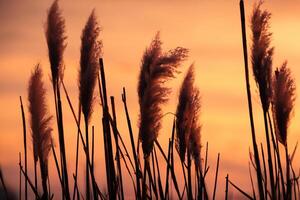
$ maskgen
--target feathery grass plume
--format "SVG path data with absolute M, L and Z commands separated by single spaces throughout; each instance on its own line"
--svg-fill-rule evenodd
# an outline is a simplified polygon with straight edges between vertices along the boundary
M 102 41 L 97 39 L 100 32 L 100 28 L 98 25 L 94 10 L 93 10 L 83 30 L 81 38 L 81 54 L 80 61 L 79 84 L 79 90 L 80 92 L 79 97 L 82 108 L 83 113 L 85 118 L 89 122 L 93 110 L 94 90 L 97 78 L 99 66 L 98 60 L 101 54 Z
M 63 65 L 63 54 L 66 46 L 65 41 L 66 38 L 65 33 L 65 21 L 61 14 L 61 12 L 58 5 L 58 0 L 55 0 L 51 6 L 49 11 L 48 14 L 46 26 L 46 37 L 48 46 L 48 50 L 49 58 L 51 66 L 52 80 L 54 86 L 56 86 L 60 77 L 62 79 L 64 66 Z
M 161 42 L 159 33 L 158 32 L 150 45 L 145 51 L 142 60 L 139 78 L 138 91 L 140 110 L 139 137 L 142 143 L 142 146 L 145 157 L 148 157 L 152 150 L 154 142 L 158 135 L 161 125 L 160 118 L 161 120 L 162 114 L 161 105 L 168 101 L 168 95 L 172 90 L 163 84 L 170 79 L 175 77 L 175 74 L 178 73 L 178 68 L 182 61 L 187 58 L 188 50 L 184 48 L 178 47 L 166 53 L 163 53 L 161 48 L 162 42 Z
M 81 55 L 80 60 L 79 83 L 79 99 L 84 117 L 86 130 L 86 145 L 87 149 L 86 168 L 86 199 L 90 198 L 89 172 L 88 160 L 89 158 L 89 142 L 88 125 L 93 111 L 94 95 L 94 90 L 96 83 L 99 68 L 99 64 L 98 60 L 100 56 L 101 52 L 102 44 L 102 40 L 98 41 L 98 36 L 100 32 L 100 28 L 98 25 L 94 10 L 93 10 L 89 17 L 85 26 L 82 32 L 81 41 Z
M 200 112 L 201 106 L 201 101 L 200 92 L 198 88 L 194 88 L 193 93 L 192 104 L 193 106 L 191 115 L 193 116 L 192 121 L 190 132 L 190 136 L 189 141 L 190 142 L 189 146 L 191 154 L 194 159 L 195 163 L 195 164 L 200 170 L 201 160 L 201 146 L 202 148 L 201 141 L 201 127 L 202 127 L 199 121 Z
M 195 66 L 191 65 L 183 81 L 180 91 L 178 103 L 176 113 L 176 147 L 179 153 L 181 159 L 184 163 L 187 148 L 188 146 L 191 127 L 191 124 L 193 120 L 192 112 L 193 108 L 193 103 L 192 98 L 193 100 L 194 84 L 194 67 Z
M 272 14 L 266 10 L 261 10 L 262 1 L 255 5 L 254 8 L 251 19 L 252 41 L 252 45 L 251 49 L 252 53 L 251 57 L 253 74 L 258 88 L 262 107 L 263 111 L 265 130 L 267 147 L 269 175 L 270 180 L 271 192 L 271 197 L 276 199 L 276 192 L 274 175 L 273 166 L 272 152 L 270 141 L 267 118 L 267 113 L 269 112 L 269 108 L 272 96 L 272 63 L 274 48 L 270 46 L 271 38 L 272 34 L 269 30 L 269 21 Z
M 48 169 L 48 159 L 52 141 L 52 127 L 51 129 L 50 124 L 52 117 L 48 112 L 46 102 L 46 91 L 42 79 L 42 71 L 39 64 L 37 64 L 31 76 L 29 83 L 28 91 L 28 95 L 30 118 L 30 123 L 34 150 L 34 154 L 35 160 L 40 162 L 40 170 L 42 179 L 42 183 L 45 197 L 48 197 L 47 187 Z
M 287 133 L 290 121 L 294 107 L 296 96 L 296 90 L 294 78 L 291 75 L 291 71 L 287 66 L 287 62 L 284 62 L 280 68 L 275 71 L 275 75 L 273 81 L 273 95 L 272 106 L 273 116 L 275 127 L 275 131 L 278 141 L 285 145 L 287 141 Z
M 270 104 L 272 93 L 272 60 L 274 49 L 273 47 L 270 47 L 272 33 L 269 32 L 269 20 L 272 14 L 266 10 L 261 10 L 262 1 L 253 7 L 254 8 L 251 19 L 252 41 L 252 45 L 251 49 L 252 55 L 251 54 L 252 68 L 253 72 L 259 91 L 260 97 L 264 112 L 268 110 Z

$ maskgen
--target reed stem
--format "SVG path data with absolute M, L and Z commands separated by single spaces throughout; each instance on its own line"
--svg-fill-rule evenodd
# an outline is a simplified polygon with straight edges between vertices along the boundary
M 19 200 L 23 199 L 22 198 L 22 173 L 20 168 L 19 170 Z M 21 163 L 21 154 L 19 151 L 19 163 Z
M 78 160 L 79 150 L 79 130 L 77 130 L 76 148 L 76 152 L 75 169 L 75 175 L 76 181 L 74 181 L 73 194 L 73 198 L 71 199 L 75 200 L 75 194 L 77 194 L 77 199 L 81 198 L 80 197 L 78 190 L 77 184 L 75 183 L 77 183 L 78 171 L 78 162 L 79 158 Z M 79 101 L 78 110 L 78 120 L 80 126 L 81 116 L 81 104 Z
M 292 196 L 291 187 L 290 170 L 290 162 L 289 160 L 288 147 L 286 142 L 285 147 L 286 163 L 286 174 L 287 190 L 285 199 L 287 200 L 291 200 Z
M 132 150 L 134 158 L 135 165 L 136 183 L 137 190 L 136 197 L 139 200 L 141 199 L 141 195 L 140 182 L 139 178 L 141 173 L 139 165 L 136 151 L 135 146 L 134 138 L 133 137 L 133 133 L 131 125 L 131 123 L 127 106 L 126 95 L 126 91 L 124 87 L 123 88 L 122 100 L 123 102 L 126 115 L 127 123 L 129 131 L 130 138 Z
M 119 181 L 120 191 L 121 200 L 124 200 L 123 180 L 122 179 L 122 172 L 120 158 L 120 150 L 117 132 L 113 131 L 114 135 L 116 150 L 116 156 L 118 172 L 118 177 Z M 115 108 L 115 103 L 114 98 L 115 97 L 111 96 L 111 104 L 112 108 L 113 120 L 115 126 L 117 129 L 117 120 Z
M 254 153 L 255 161 L 257 169 L 256 171 L 257 173 L 257 182 L 259 190 L 260 199 L 263 200 L 264 198 L 264 193 L 262 179 L 261 167 L 259 157 L 257 145 L 256 140 L 255 130 L 254 123 L 252 107 L 251 92 L 250 88 L 249 73 L 248 62 L 247 43 L 246 34 L 245 19 L 245 15 L 244 4 L 243 0 L 240 0 L 240 12 L 241 18 L 242 38 L 243 46 L 244 60 L 245 70 L 246 86 L 248 102 L 249 114 L 251 129 L 251 133 Z
M 225 193 L 225 200 L 228 200 L 228 183 L 229 177 L 227 173 L 226 180 Z
M 24 111 L 22 100 L 22 97 L 20 96 L 21 111 L 22 115 L 23 132 L 24 147 L 24 151 L 25 167 L 25 171 L 27 174 L 27 145 L 26 128 L 26 123 Z M 24 182 L 25 180 L 25 200 L 27 200 L 28 196 L 27 181 L 25 178 Z
M 215 199 L 215 197 L 217 186 L 218 175 L 219 167 L 219 163 L 220 153 L 218 153 L 217 163 L 216 172 L 214 185 L 213 196 L 213 200 Z
M 64 181 L 65 190 L 64 191 L 66 192 L 65 196 L 67 200 L 70 200 L 69 185 L 68 180 L 68 176 L 67 165 L 65 147 L 64 134 L 63 121 L 63 117 L 61 101 L 60 92 L 59 86 L 57 84 L 57 104 L 58 116 L 57 114 L 58 120 L 59 138 L 60 148 L 61 150 L 62 166 Z
M 272 198 L 276 199 L 276 191 L 274 179 L 273 165 L 271 149 L 269 133 L 268 123 L 267 118 L 267 113 L 265 110 L 263 114 L 264 116 L 264 121 L 266 137 L 267 149 L 268 158 L 269 176 L 270 181 L 271 185 Z
M 111 135 L 109 121 L 109 116 L 108 105 L 106 87 L 106 83 L 104 67 L 103 60 L 102 58 L 99 59 L 100 67 L 100 72 L 102 85 L 103 99 L 103 118 L 104 136 L 104 140 L 107 144 L 107 157 L 108 164 L 106 169 L 109 174 L 108 179 L 109 198 L 112 199 L 116 199 L 115 180 L 116 180 L 115 175 L 115 169 L 114 164 L 113 153 Z
M 85 119 L 85 123 L 86 139 L 86 147 L 87 151 L 86 164 L 86 189 L 85 187 L 86 191 L 86 200 L 90 200 L 90 186 L 89 175 L 90 177 L 89 172 L 89 167 L 88 160 L 90 159 L 89 152 L 89 136 L 88 127 L 88 123 L 87 119 Z

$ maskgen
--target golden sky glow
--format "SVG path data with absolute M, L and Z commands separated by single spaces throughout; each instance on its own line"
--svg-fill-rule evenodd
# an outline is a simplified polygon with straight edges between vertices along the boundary
M 97 17 L 102 29 L 100 36 L 103 41 L 104 60 L 109 94 L 115 96 L 118 113 L 118 123 L 125 142 L 129 144 L 128 132 L 121 97 L 122 86 L 126 86 L 129 110 L 135 135 L 137 134 L 138 112 L 137 81 L 142 54 L 156 33 L 160 31 L 164 50 L 180 46 L 190 48 L 190 56 L 181 69 L 182 73 L 177 79 L 168 83 L 173 89 L 170 102 L 164 108 L 164 112 L 175 112 L 179 87 L 183 76 L 190 64 L 195 63 L 196 73 L 196 84 L 200 88 L 202 99 L 201 121 L 203 125 L 202 134 L 202 144 L 209 142 L 209 158 L 210 168 L 208 184 L 212 184 L 218 151 L 221 153 L 221 159 L 218 192 L 223 195 L 225 179 L 227 172 L 233 181 L 246 190 L 250 190 L 248 169 L 249 147 L 252 147 L 245 86 L 239 8 L 239 0 L 226 0 L 211 1 L 207 0 L 179 1 L 138 1 L 61 0 L 59 3 L 66 21 L 67 46 L 64 58 L 66 67 L 64 80 L 72 99 L 73 105 L 78 105 L 77 77 L 78 77 L 81 31 L 92 9 L 95 8 Z M 37 62 L 41 63 L 47 88 L 49 106 L 52 114 L 54 114 L 53 95 L 50 85 L 50 73 L 44 29 L 47 11 L 52 1 L 36 1 L 0 0 L 0 144 L 0 165 L 9 184 L 13 185 L 18 179 L 18 152 L 23 151 L 22 125 L 20 111 L 19 96 L 22 95 L 27 113 L 27 87 L 30 73 Z M 300 85 L 300 38 L 300 3 L 296 1 L 267 1 L 263 7 L 272 12 L 271 27 L 273 34 L 272 43 L 275 47 L 274 68 L 279 66 L 286 58 L 292 71 L 299 89 Z M 100 105 L 96 104 L 92 122 L 95 126 L 96 134 L 96 175 L 101 187 L 105 185 L 104 158 L 103 149 Z M 75 165 L 76 126 L 63 95 L 65 132 L 69 168 L 73 173 Z M 256 129 L 259 141 L 265 142 L 262 114 L 258 92 L 252 80 L 252 94 Z M 288 137 L 290 152 L 300 137 L 300 100 L 298 97 Z M 159 138 L 165 149 L 171 133 L 172 115 L 166 115 Z M 54 183 L 59 184 L 51 155 L 50 162 L 50 178 Z M 248 23 L 254 1 L 245 1 L 247 21 Z M 58 147 L 57 133 L 55 121 L 53 121 L 54 135 Z M 83 175 L 84 159 L 80 159 L 80 166 Z M 299 167 L 299 159 L 294 159 L 294 166 Z M 250 43 L 249 22 L 248 26 L 248 47 Z M 30 160 L 32 152 L 29 148 Z

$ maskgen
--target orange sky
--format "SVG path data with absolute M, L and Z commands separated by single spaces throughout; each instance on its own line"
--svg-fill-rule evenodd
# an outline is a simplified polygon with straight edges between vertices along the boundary
M 118 114 L 118 124 L 125 140 L 129 145 L 128 134 L 121 99 L 121 90 L 124 85 L 127 89 L 128 106 L 130 110 L 134 132 L 137 133 L 138 105 L 136 88 L 141 57 L 145 48 L 150 42 L 157 31 L 161 31 L 161 36 L 165 50 L 178 46 L 182 46 L 190 49 L 190 57 L 184 64 L 182 68 L 182 74 L 175 80 L 168 83 L 173 89 L 170 102 L 163 108 L 164 112 L 174 112 L 176 108 L 177 97 L 182 78 L 190 64 L 195 62 L 196 72 L 196 85 L 200 88 L 202 96 L 202 144 L 209 142 L 209 161 L 211 167 L 207 184 L 211 184 L 214 174 L 217 152 L 221 152 L 221 160 L 218 192 L 222 197 L 224 189 L 225 175 L 229 172 L 231 180 L 247 190 L 249 186 L 248 164 L 251 139 L 244 79 L 244 73 L 238 0 L 227 1 L 223 0 L 213 1 L 206 0 L 190 1 L 133 1 L 61 0 L 60 5 L 66 20 L 67 46 L 64 58 L 66 66 L 65 75 L 65 82 L 70 93 L 74 106 L 78 104 L 77 80 L 79 61 L 80 37 L 82 29 L 92 9 L 96 8 L 97 17 L 103 30 L 100 35 L 104 45 L 104 58 L 109 95 L 115 95 Z M 18 179 L 18 152 L 22 150 L 22 127 L 19 103 L 19 96 L 22 95 L 27 110 L 27 86 L 30 73 L 36 63 L 40 62 L 44 71 L 44 80 L 47 84 L 50 110 L 53 114 L 53 98 L 50 83 L 49 65 L 44 30 L 47 10 L 52 1 L 34 1 L 0 0 L 0 111 L 0 165 L 9 184 L 13 185 Z M 274 67 L 279 66 L 286 58 L 296 80 L 297 86 L 300 86 L 300 59 L 298 55 L 300 51 L 300 43 L 299 39 L 300 31 L 300 2 L 292 1 L 282 2 L 278 0 L 265 3 L 263 7 L 272 12 L 271 31 L 274 33 L 272 43 L 275 47 Z M 102 135 L 100 123 L 101 115 L 100 108 L 97 104 L 92 122 L 95 126 L 96 134 L 96 174 L 100 183 L 101 187 L 105 185 L 104 168 Z M 74 171 L 76 128 L 69 108 L 64 98 L 64 116 L 68 162 L 70 171 Z M 258 140 L 264 142 L 264 133 L 261 108 L 257 90 L 252 81 L 252 87 L 255 121 L 258 136 Z M 295 115 L 290 127 L 288 138 L 291 150 L 300 136 L 300 112 L 300 99 L 296 101 Z M 168 137 L 170 137 L 172 116 L 167 116 L 164 120 L 163 128 L 158 139 L 166 149 Z M 50 177 L 54 184 L 58 183 L 51 155 L 50 162 Z M 248 22 L 254 1 L 245 1 Z M 56 124 L 53 123 L 55 140 L 57 138 Z M 79 163 L 83 172 L 84 158 Z M 296 158 L 295 165 L 299 167 L 300 162 Z M 32 154 L 31 148 L 28 154 Z

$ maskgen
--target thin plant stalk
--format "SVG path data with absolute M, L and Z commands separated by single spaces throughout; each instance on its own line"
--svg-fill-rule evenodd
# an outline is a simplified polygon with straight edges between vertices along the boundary
M 94 126 L 92 126 L 92 153 L 91 157 L 92 161 L 92 168 L 93 170 L 92 170 L 94 174 L 94 162 L 95 162 L 94 159 L 95 161 L 94 154 L 94 150 L 95 146 L 94 141 Z
M 80 197 L 77 185 L 76 182 L 77 184 L 78 170 L 78 165 L 79 157 L 78 159 L 79 153 L 79 130 L 77 130 L 77 136 L 76 149 L 76 153 L 75 170 L 75 179 L 76 179 L 74 183 L 73 194 L 73 198 L 71 199 L 75 200 L 75 194 L 77 194 L 77 199 L 81 198 Z M 80 126 L 81 116 L 81 105 L 79 101 L 78 109 L 79 107 L 78 112 L 78 120 Z
M 251 92 L 250 88 L 249 73 L 248 63 L 247 42 L 246 36 L 245 17 L 244 4 L 243 0 L 240 0 L 240 13 L 241 17 L 242 37 L 243 46 L 244 58 L 245 72 L 246 84 L 247 96 L 248 100 L 249 116 L 251 128 L 251 133 L 253 146 L 255 161 L 257 169 L 256 171 L 257 173 L 257 182 L 259 190 L 260 199 L 263 200 L 264 198 L 264 193 L 262 179 L 261 166 L 259 158 L 258 150 L 256 140 L 255 130 L 254 123 L 252 107 Z
M 268 187 L 267 181 L 268 183 L 267 174 L 266 165 L 265 158 L 264 149 L 262 143 L 261 144 L 261 151 L 263 164 L 264 174 L 264 179 L 265 193 L 266 198 L 268 193 L 268 189 L 267 185 Z
M 122 172 L 120 158 L 120 150 L 118 137 L 117 133 L 113 132 L 114 134 L 116 150 L 116 156 L 118 172 L 118 177 L 119 181 L 120 191 L 121 199 L 124 200 L 123 179 L 122 181 Z M 111 102 L 113 118 L 114 123 L 117 128 L 117 120 L 115 108 L 115 103 L 114 98 L 115 97 L 111 96 Z
M 63 184 L 63 182 L 60 171 L 58 161 L 54 147 L 53 143 L 52 142 L 51 147 L 52 151 L 56 167 L 59 179 L 62 189 L 63 190 L 64 189 Z
M 168 170 L 172 167 L 168 167 L 168 163 L 167 165 L 166 180 L 165 189 L 165 193 L 164 198 L 167 199 L 167 197 L 169 190 L 169 181 L 168 183 L 169 177 L 169 171 L 171 170 Z M 172 143 L 170 139 L 169 141 L 168 154 L 168 158 L 167 162 L 170 163 L 171 155 L 171 145 Z
M 153 149 L 154 150 L 154 154 L 155 160 L 157 171 L 157 175 L 158 183 L 159 191 L 162 197 L 163 195 L 163 191 L 161 179 L 159 166 L 158 161 L 156 150 L 155 146 Z
M 218 173 L 219 169 L 219 163 L 220 153 L 218 153 L 217 164 L 216 171 L 215 180 L 213 194 L 213 200 L 215 199 L 215 196 L 217 188 Z
M 266 137 L 267 149 L 268 160 L 269 174 L 270 184 L 271 182 L 272 197 L 276 199 L 276 197 L 275 184 L 274 179 L 273 164 L 272 157 L 270 141 L 269 132 L 268 124 L 267 119 L 267 112 L 264 111 L 263 116 L 264 114 L 264 121 Z
M 255 187 L 254 187 L 252 175 L 251 170 L 250 163 L 248 163 L 249 174 L 251 183 L 252 190 L 254 199 L 256 199 Z
M 232 182 L 228 179 L 228 182 L 236 189 L 242 194 L 246 197 L 251 200 L 253 200 L 253 199 L 250 195 L 245 192 L 240 188 L 237 186 Z
M 115 200 L 115 194 L 116 196 L 115 189 L 116 189 L 115 182 L 115 169 L 114 164 L 113 153 L 111 135 L 109 123 L 109 117 L 108 104 L 106 88 L 106 83 L 104 67 L 103 60 L 102 58 L 99 59 L 100 67 L 100 72 L 102 87 L 104 108 L 103 111 L 103 120 L 104 137 L 105 141 L 107 144 L 107 155 L 108 159 L 107 172 L 109 173 L 108 180 L 107 184 L 108 184 L 110 198 Z
M 278 167 L 281 180 L 282 189 L 283 193 L 283 198 L 285 195 L 285 186 L 284 182 L 283 173 L 281 162 L 281 159 L 279 151 L 278 140 L 275 141 L 274 137 L 274 133 L 272 125 L 271 118 L 269 112 L 267 113 L 268 119 L 269 124 L 272 137 L 273 146 L 276 154 L 277 156 L 277 163 Z M 280 192 L 280 185 L 278 182 L 278 189 Z M 278 197 L 280 200 L 281 196 L 279 191 Z
M 40 197 L 36 189 L 35 188 L 35 187 L 32 182 L 29 178 L 27 174 L 25 172 L 22 165 L 21 164 L 20 162 L 19 164 L 20 170 L 21 170 L 24 176 L 28 183 L 35 195 L 37 199 L 40 199 Z M 0 169 L 1 174 L 0 172 L 0 177 L 3 185 L 5 188 L 5 185 L 3 179 L 1 170 Z M 7 191 L 6 188 L 5 190 Z
M 22 101 L 22 97 L 20 96 L 21 111 L 22 115 L 23 132 L 24 149 L 24 153 L 25 165 L 25 171 L 27 174 L 27 147 L 26 128 L 26 124 L 24 110 Z M 28 195 L 27 192 L 28 191 L 27 186 L 27 181 L 25 178 L 25 200 L 27 200 Z
M 86 199 L 89 200 L 90 200 L 90 184 L 89 177 L 90 177 L 88 160 L 90 160 L 89 149 L 89 139 L 88 122 L 86 118 L 85 120 L 85 127 L 86 143 L 87 153 L 86 157 L 87 155 L 86 162 L 86 188 L 85 186 L 86 192 Z M 93 169 L 93 166 L 92 167 Z
M 19 200 L 23 199 L 22 198 L 22 193 L 21 195 L 22 191 L 22 173 L 20 168 L 19 171 Z M 19 151 L 19 163 L 21 163 L 21 154 Z
M 77 120 L 75 112 L 70 99 L 68 93 L 64 84 L 63 81 L 61 82 L 66 96 L 67 98 L 68 103 L 71 110 L 72 114 L 77 126 L 79 133 L 82 145 L 83 145 L 83 147 L 85 155 L 88 159 L 88 165 L 90 169 L 91 172 L 92 172 L 92 167 L 91 162 L 89 158 L 89 156 L 87 156 L 87 149 L 86 145 L 84 141 L 83 134 L 82 134 L 78 120 Z M 96 191 L 100 196 L 103 195 L 98 186 L 95 179 L 94 173 L 92 173 L 91 174 L 92 184 L 94 184 L 97 191 Z
M 94 142 L 95 144 L 94 135 L 94 126 L 92 126 L 92 153 L 91 158 L 92 162 L 91 166 L 92 164 L 92 172 L 90 172 L 94 174 L 95 166 L 94 161 L 95 163 L 94 152 L 95 145 Z M 98 199 L 97 189 L 95 184 L 92 184 L 93 188 L 93 193 L 94 199 Z
M 225 193 L 225 200 L 228 200 L 228 183 L 229 177 L 227 173 L 226 180 Z
M 186 190 L 188 187 L 187 178 L 185 170 L 185 165 L 183 161 L 181 161 L 182 170 L 184 178 L 184 182 L 185 184 L 184 183 Z M 184 193 L 185 190 L 184 190 L 181 196 L 183 197 Z
M 286 164 L 286 176 L 287 188 L 286 197 L 284 197 L 288 200 L 290 200 L 292 197 L 291 185 L 290 172 L 290 164 L 288 150 L 287 141 L 284 147 L 285 147 Z
M 136 198 L 139 200 L 141 199 L 141 195 L 140 180 L 140 170 L 137 155 L 135 147 L 135 141 L 134 143 L 133 133 L 131 125 L 131 123 L 127 106 L 126 97 L 126 91 L 124 87 L 123 89 L 122 100 L 123 102 L 126 115 L 127 123 L 129 131 L 131 144 L 133 154 L 135 165 L 136 183 L 136 188 L 137 186 L 136 193 Z

